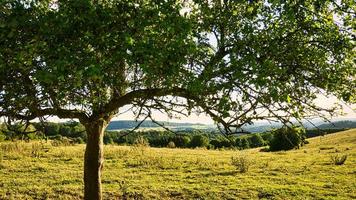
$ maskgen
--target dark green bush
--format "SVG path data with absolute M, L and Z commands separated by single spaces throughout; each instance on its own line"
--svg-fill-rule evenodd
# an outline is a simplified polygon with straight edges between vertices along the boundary
M 209 138 L 204 135 L 194 135 L 192 138 L 191 142 L 190 140 L 190 147 L 194 148 L 197 147 L 207 147 L 209 144 Z
M 221 148 L 221 145 L 219 140 L 217 139 L 213 139 L 209 142 L 210 144 L 210 148 L 212 148 L 216 149 L 217 148 Z
M 269 145 L 269 144 L 271 141 L 273 137 L 273 133 L 269 132 L 264 132 L 266 133 L 262 133 L 260 134 L 264 141 L 265 141 L 265 145 Z
M 178 147 L 189 147 L 190 142 L 191 140 L 189 136 L 185 135 L 177 135 L 172 138 L 172 142 L 174 142 L 175 146 Z
M 212 145 L 216 148 L 229 148 L 235 146 L 234 139 L 235 138 L 228 138 L 220 136 L 216 137 L 216 138 L 211 140 L 210 143 Z
M 254 148 L 256 147 L 260 147 L 265 145 L 265 142 L 260 134 L 256 133 L 258 134 L 254 134 L 250 136 L 252 137 L 249 137 L 249 141 L 250 147 Z
M 60 124 L 56 123 L 46 123 L 45 127 L 44 128 L 44 133 L 47 137 L 48 136 L 60 135 Z
M 149 137 L 148 140 L 149 142 L 152 147 L 166 147 L 171 140 L 172 142 L 172 137 L 168 136 L 158 136 L 154 137 Z
M 83 144 L 86 142 L 82 139 L 84 138 L 78 137 L 76 138 L 74 138 L 73 141 L 77 144 Z
M 105 137 L 104 135 L 104 142 L 103 140 L 104 144 L 114 144 L 114 141 L 112 137 Z
M 47 137 L 52 140 L 62 140 L 62 137 L 64 136 L 60 135 L 55 135 Z
M 246 149 L 250 148 L 250 146 L 249 141 L 247 137 L 240 137 L 236 139 L 236 146 L 240 149 Z
M 305 130 L 301 128 L 295 127 L 284 127 L 279 129 L 278 129 L 273 132 L 273 137 L 269 145 L 270 147 L 270 151 L 290 150 L 291 149 L 298 148 L 304 144 L 305 138 Z

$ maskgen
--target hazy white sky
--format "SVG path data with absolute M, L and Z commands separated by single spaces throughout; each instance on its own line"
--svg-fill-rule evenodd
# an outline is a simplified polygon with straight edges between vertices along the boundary
M 153 115 L 154 119 L 158 121 L 182 122 L 193 123 L 210 124 L 214 124 L 213 120 L 208 116 L 203 114 L 198 115 L 194 114 L 188 117 L 181 116 L 179 119 L 175 118 L 171 119 L 166 115 L 156 112 Z M 344 106 L 343 110 L 345 114 L 346 115 L 337 117 L 338 118 L 352 118 L 356 119 L 356 104 L 352 105 L 348 105 L 344 104 Z M 319 97 L 316 101 L 317 104 L 324 107 L 332 106 L 337 100 L 335 97 L 328 97 L 328 98 L 321 96 L 319 96 Z M 135 120 L 134 116 L 131 112 L 127 112 L 125 113 L 120 115 L 112 119 L 115 120 Z M 69 120 L 70 119 L 65 119 L 61 120 L 56 117 L 52 117 L 48 119 L 51 121 L 60 122 L 64 122 Z M 128 106 L 124 108 L 120 111 L 126 110 L 129 108 Z
M 171 119 L 167 116 L 163 114 L 159 113 L 154 113 L 154 116 L 155 120 L 160 121 L 182 122 L 195 123 L 210 124 L 214 123 L 212 119 L 208 116 L 203 114 L 199 115 L 193 114 L 191 116 L 187 117 L 182 116 L 180 119 Z M 336 101 L 337 103 L 337 98 L 335 97 L 329 97 L 319 96 L 319 97 L 316 101 L 317 105 L 323 106 L 324 107 L 328 107 L 332 106 Z M 346 113 L 345 114 L 344 116 L 340 116 L 337 118 L 355 118 L 356 120 L 356 105 L 348 105 L 344 104 L 344 109 L 342 110 Z M 129 112 L 122 114 L 119 116 L 114 118 L 113 120 L 132 120 L 134 119 L 134 115 L 132 113 Z

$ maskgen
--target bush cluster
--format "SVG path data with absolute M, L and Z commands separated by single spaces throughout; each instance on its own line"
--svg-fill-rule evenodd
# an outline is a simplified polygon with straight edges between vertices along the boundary
M 283 127 L 274 131 L 273 130 L 273 135 L 272 140 L 271 140 L 269 145 L 270 147 L 270 151 L 290 150 L 295 148 L 299 148 L 301 146 L 305 144 L 305 140 L 306 138 L 304 129 L 296 127 Z

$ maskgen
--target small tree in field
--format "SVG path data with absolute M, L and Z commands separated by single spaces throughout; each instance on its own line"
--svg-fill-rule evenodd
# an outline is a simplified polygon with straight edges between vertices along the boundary
M 305 143 L 305 130 L 301 128 L 293 127 L 292 128 L 288 127 L 284 127 L 279 129 L 278 129 L 273 132 L 273 136 L 271 141 L 269 145 L 270 145 L 270 150 L 273 151 L 288 150 L 296 148 L 298 148 Z
M 104 131 L 111 119 L 120 114 L 124 106 L 132 106 L 137 118 L 151 118 L 152 109 L 162 111 L 172 117 L 176 114 L 188 115 L 192 112 L 205 113 L 215 120 L 222 133 L 237 133 L 243 125 L 262 119 L 276 120 L 286 123 L 292 118 L 299 120 L 305 116 L 323 116 L 334 113 L 335 109 L 322 108 L 313 102 L 318 93 L 332 94 L 348 102 L 356 102 L 355 96 L 354 35 L 351 27 L 354 16 L 350 1 L 273 1 L 193 0 L 189 1 L 175 0 L 169 1 L 147 0 L 4 0 L 0 2 L 0 115 L 10 119 L 28 121 L 49 116 L 77 119 L 84 125 L 87 135 L 87 144 L 84 161 L 84 199 L 102 199 L 101 174 L 104 159 L 103 148 Z
M 209 138 L 204 135 L 194 135 L 191 140 L 190 143 L 190 147 L 207 147 L 209 144 Z
M 256 133 L 258 134 L 254 134 L 249 138 L 250 142 L 250 146 L 253 147 L 260 147 L 265 145 L 265 142 L 260 134 Z
M 240 141 L 241 142 L 240 145 L 241 150 L 242 149 L 246 149 L 250 148 L 250 143 L 247 137 L 242 137 Z

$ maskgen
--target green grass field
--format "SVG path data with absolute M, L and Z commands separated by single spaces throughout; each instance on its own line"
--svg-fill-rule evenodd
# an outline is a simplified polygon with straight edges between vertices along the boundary
M 102 180 L 103 184 L 104 199 L 116 199 L 120 198 L 135 199 L 356 199 L 356 129 L 311 139 L 310 143 L 298 150 L 283 152 L 260 152 L 260 148 L 241 151 L 224 150 L 184 149 L 109 146 L 105 147 L 105 162 Z M 82 186 L 84 145 L 68 146 L 52 146 L 50 142 L 45 143 L 35 142 L 28 143 L 22 142 L 7 142 L 1 143 L 0 154 L 0 199 L 79 199 L 83 198 Z M 348 155 L 345 165 L 333 165 L 331 158 L 336 155 Z M 247 172 L 243 173 L 232 162 L 232 157 L 236 159 L 242 158 L 241 164 L 250 164 Z

